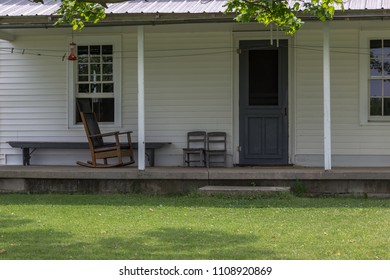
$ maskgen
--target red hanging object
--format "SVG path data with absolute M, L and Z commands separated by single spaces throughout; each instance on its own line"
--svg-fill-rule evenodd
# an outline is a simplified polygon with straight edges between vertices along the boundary
M 68 56 L 68 60 L 73 61 L 77 60 L 77 58 L 75 54 L 75 48 L 76 44 L 73 42 L 71 43 L 70 44 L 70 55 Z

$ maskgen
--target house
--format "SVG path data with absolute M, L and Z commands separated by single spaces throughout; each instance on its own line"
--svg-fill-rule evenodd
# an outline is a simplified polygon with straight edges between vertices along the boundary
M 326 24 L 309 18 L 303 28 L 292 37 L 256 23 L 244 24 L 235 22 L 232 14 L 224 14 L 224 0 L 203 1 L 199 0 L 146 1 L 138 0 L 109 5 L 106 19 L 98 25 L 89 26 L 81 31 L 74 31 L 69 27 L 52 27 L 58 3 L 49 2 L 43 6 L 24 0 L 0 0 L 0 165 L 21 165 L 21 150 L 8 146 L 7 141 L 85 141 L 85 134 L 77 114 L 76 103 L 77 98 L 89 98 L 97 109 L 103 130 L 133 129 L 133 139 L 139 138 L 139 42 L 142 37 L 144 76 L 144 138 L 148 141 L 163 141 L 173 143 L 157 151 L 156 166 L 182 166 L 182 149 L 186 144 L 186 133 L 193 130 L 224 131 L 228 134 L 228 165 L 274 165 L 329 166 L 390 166 L 390 74 L 388 67 L 390 60 L 390 5 L 384 1 L 350 1 L 345 4 L 345 11 L 337 13 L 334 20 Z M 88 150 L 48 150 L 35 151 L 32 164 L 74 165 L 76 161 L 89 158 Z M 76 56 L 90 56 L 91 60 L 68 60 L 71 42 L 76 44 Z

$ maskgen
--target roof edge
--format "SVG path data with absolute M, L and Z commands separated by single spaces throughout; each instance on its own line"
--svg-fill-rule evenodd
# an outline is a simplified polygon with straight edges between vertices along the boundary
M 86 24 L 86 26 L 91 27 L 118 26 L 157 25 L 172 24 L 199 23 L 223 23 L 234 22 L 235 13 L 226 13 L 222 12 L 210 13 L 202 12 L 204 13 L 140 13 L 134 14 L 128 13 L 118 14 L 109 13 L 106 18 L 95 24 Z M 0 16 L 0 29 L 27 28 L 59 28 L 64 27 L 69 28 L 70 25 L 54 26 L 55 21 L 61 16 L 55 15 L 37 15 L 33 16 Z M 337 11 L 334 16 L 334 20 L 365 20 L 386 19 L 390 19 L 390 10 L 382 9 L 378 10 L 347 10 L 347 12 Z M 319 21 L 316 17 L 306 14 L 297 14 L 305 21 Z

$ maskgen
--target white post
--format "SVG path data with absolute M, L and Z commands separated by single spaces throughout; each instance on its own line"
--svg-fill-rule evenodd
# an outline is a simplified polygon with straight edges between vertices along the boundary
M 326 171 L 330 171 L 332 167 L 331 158 L 331 115 L 330 117 L 331 112 L 330 105 L 331 107 L 330 94 L 330 59 L 329 26 L 329 22 L 324 23 L 323 36 L 323 93 L 324 115 L 324 167 Z
M 144 94 L 144 35 L 144 26 L 138 26 L 138 170 L 145 170 L 145 115 Z

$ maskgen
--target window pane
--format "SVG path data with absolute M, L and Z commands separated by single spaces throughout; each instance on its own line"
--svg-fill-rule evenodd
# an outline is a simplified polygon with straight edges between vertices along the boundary
M 113 76 L 111 75 L 103 75 L 103 81 L 113 81 Z
M 93 110 L 95 113 L 99 122 L 114 122 L 114 99 L 112 98 L 106 98 L 102 99 L 93 99 Z
M 384 96 L 390 96 L 390 80 L 383 80 L 384 92 Z
M 95 98 L 88 99 L 89 101 L 90 107 L 92 110 L 96 114 L 98 122 L 114 122 L 114 99 L 112 98 L 99 99 Z M 80 114 L 79 112 L 79 108 L 77 108 L 76 115 L 76 122 L 79 123 L 81 122 Z M 85 100 L 87 99 L 82 99 Z
M 373 97 L 378 96 L 382 96 L 382 80 L 370 80 L 370 96 Z
M 103 92 L 107 93 L 111 93 L 114 92 L 114 84 L 112 83 L 108 83 L 110 84 L 103 84 Z
M 382 76 L 382 41 L 380 40 L 371 40 L 370 43 L 370 75 L 373 76 Z
M 89 84 L 79 84 L 78 87 L 78 92 L 81 93 L 87 93 L 91 92 L 89 90 Z
M 90 54 L 93 55 L 100 55 L 101 53 L 100 49 L 102 48 L 98 45 L 92 45 L 94 46 L 90 46 Z
M 99 64 L 91 64 L 90 66 L 91 70 L 90 68 L 90 73 L 94 73 L 99 74 L 101 73 L 101 65 Z
M 384 59 L 390 59 L 390 40 L 384 40 L 383 43 L 383 55 Z
M 102 48 L 102 54 L 104 55 L 108 55 L 113 54 L 113 50 L 112 45 L 103 45 Z
M 78 81 L 83 81 L 88 82 L 88 76 L 86 75 L 79 75 L 78 77 Z
M 384 115 L 389 116 L 390 114 L 390 98 L 384 98 Z
M 371 98 L 370 101 L 370 115 L 373 116 L 382 116 L 382 99 L 380 98 Z
M 101 93 L 101 84 L 91 84 L 90 87 L 90 92 L 93 93 Z
M 111 64 L 103 64 L 103 74 L 112 74 L 113 72 L 113 65 Z
M 88 74 L 88 64 L 78 64 L 78 74 L 80 75 L 84 74 Z
M 377 59 L 371 59 L 370 62 L 370 76 L 382 76 L 382 61 Z
M 249 74 L 250 72 L 249 81 L 249 105 L 254 106 L 263 105 L 278 105 L 278 50 L 250 50 L 249 53 Z
M 382 40 L 370 40 L 370 46 L 371 50 L 373 48 L 381 48 L 382 46 Z
M 77 51 L 78 49 L 78 56 L 84 55 L 88 55 L 88 46 L 78 46 Z
M 93 56 L 95 57 L 91 57 L 90 60 L 91 63 L 100 63 L 100 57 Z
M 388 60 L 384 60 L 383 63 L 383 71 L 384 69 L 383 75 L 386 76 L 390 76 L 390 61 Z
M 381 57 L 382 55 L 382 40 L 371 40 L 370 43 L 370 54 L 374 56 Z
M 78 63 L 88 63 L 88 57 L 86 56 L 78 56 L 77 60 L 78 58 Z
M 113 61 L 113 57 L 111 56 L 103 56 L 103 62 L 108 63 L 112 63 Z

